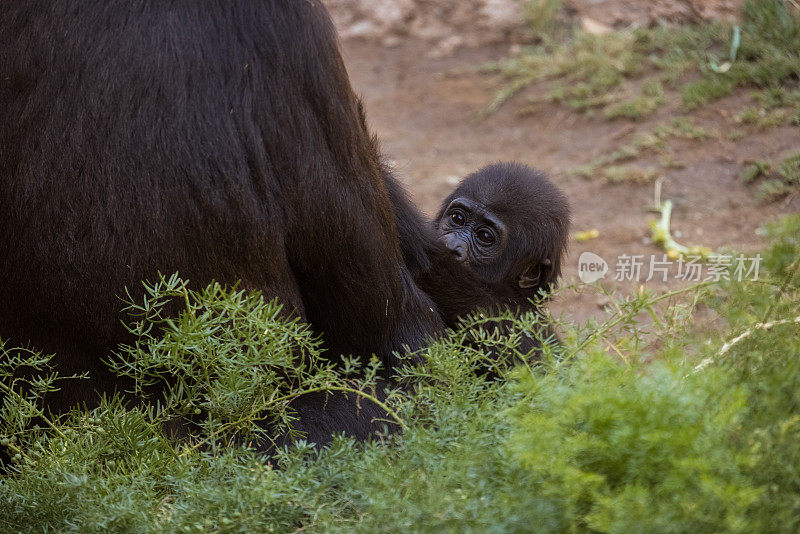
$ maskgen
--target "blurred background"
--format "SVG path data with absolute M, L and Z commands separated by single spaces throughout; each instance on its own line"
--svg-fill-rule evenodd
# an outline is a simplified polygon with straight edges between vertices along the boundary
M 566 193 L 573 207 L 573 231 L 566 271 L 567 282 L 575 281 L 579 253 L 590 250 L 606 259 L 612 269 L 603 283 L 611 290 L 629 293 L 645 282 L 646 271 L 639 281 L 614 281 L 614 265 L 620 255 L 660 256 L 665 252 L 653 243 L 650 224 L 657 183 L 662 199 L 675 203 L 671 221 L 672 238 L 684 245 L 753 253 L 764 246 L 762 224 L 800 208 L 800 89 L 800 26 L 797 1 L 784 0 L 324 0 L 337 24 L 351 81 L 365 101 L 369 121 L 417 204 L 430 215 L 463 175 L 498 160 L 517 160 L 546 171 Z M 606 299 L 566 292 L 551 307 L 572 314 L 577 322 L 601 314 Z M 655 289 L 681 285 L 672 275 L 667 282 L 646 281 Z

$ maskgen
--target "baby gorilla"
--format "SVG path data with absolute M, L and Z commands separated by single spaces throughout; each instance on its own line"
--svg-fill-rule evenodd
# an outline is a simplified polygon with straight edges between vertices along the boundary
M 537 312 L 542 301 L 538 294 L 554 289 L 561 272 L 562 261 L 566 248 L 570 219 L 569 205 L 564 194 L 542 173 L 519 163 L 497 163 L 485 167 L 466 177 L 444 201 L 434 223 L 438 237 L 459 261 L 465 262 L 476 274 L 496 290 L 504 292 L 503 301 L 510 304 L 516 313 L 531 311 Z M 483 374 L 488 377 L 497 378 L 497 365 L 520 363 L 521 359 L 539 359 L 541 352 L 540 340 L 556 338 L 551 324 L 544 324 L 535 336 L 523 335 L 511 356 L 498 348 L 490 349 Z M 500 321 L 499 327 L 507 332 L 513 331 L 513 326 L 506 321 Z
M 547 291 L 554 288 L 560 275 L 562 260 L 566 247 L 570 218 L 569 205 L 564 194 L 542 173 L 519 163 L 497 163 L 485 167 L 466 177 L 444 201 L 435 221 L 438 237 L 459 260 L 466 263 L 485 281 L 502 287 L 512 294 L 511 300 L 521 312 L 534 307 L 529 299 L 535 298 L 541 290 Z

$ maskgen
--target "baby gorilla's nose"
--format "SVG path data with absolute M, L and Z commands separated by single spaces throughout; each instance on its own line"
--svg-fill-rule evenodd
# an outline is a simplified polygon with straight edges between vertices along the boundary
M 467 257 L 466 250 L 464 246 L 460 244 L 450 248 L 451 252 L 458 261 L 462 262 L 466 261 Z
M 443 240 L 444 244 L 450 251 L 457 261 L 462 262 L 467 261 L 467 248 L 463 240 L 457 238 L 451 235 L 446 235 Z

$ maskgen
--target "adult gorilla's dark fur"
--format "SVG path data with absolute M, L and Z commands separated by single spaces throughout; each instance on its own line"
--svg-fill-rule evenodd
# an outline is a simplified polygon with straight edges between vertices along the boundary
M 0 2 L 0 275 L 0 337 L 56 354 L 61 373 L 89 371 L 92 377 L 51 396 L 51 408 L 97 402 L 97 391 L 109 391 L 118 385 L 100 360 L 125 337 L 118 312 L 123 288 L 140 288 L 140 280 L 177 271 L 198 287 L 212 280 L 262 290 L 267 298 L 275 297 L 323 334 L 330 354 L 379 355 L 389 370 L 397 363 L 392 353 L 406 345 L 414 350 L 465 311 L 497 301 L 501 296 L 451 259 L 394 179 L 381 167 L 377 145 L 367 130 L 360 104 L 350 86 L 329 16 L 317 0 L 221 0 L 205 2 L 170 0 L 32 0 Z M 300 428 L 320 444 L 336 429 L 363 438 L 373 427 L 369 410 L 357 414 L 348 400 L 318 396 L 299 400 Z

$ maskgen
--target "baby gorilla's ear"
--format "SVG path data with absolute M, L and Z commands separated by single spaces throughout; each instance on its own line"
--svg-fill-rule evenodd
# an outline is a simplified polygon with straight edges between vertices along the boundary
M 542 263 L 529 265 L 525 268 L 518 278 L 518 286 L 523 289 L 527 289 L 539 286 L 540 280 L 548 278 L 546 271 L 548 271 L 552 265 L 551 259 L 547 258 L 541 262 Z

